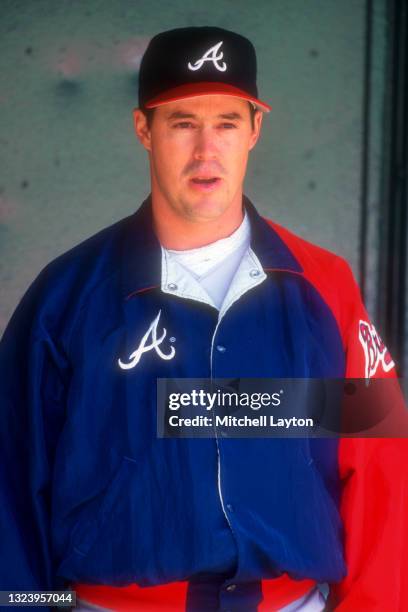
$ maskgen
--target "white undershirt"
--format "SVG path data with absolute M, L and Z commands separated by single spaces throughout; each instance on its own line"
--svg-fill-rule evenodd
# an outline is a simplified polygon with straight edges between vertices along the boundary
M 248 250 L 250 243 L 250 223 L 245 210 L 244 218 L 239 227 L 229 236 L 199 248 L 183 250 L 164 249 L 169 259 L 173 260 L 183 267 L 186 273 L 191 275 L 201 286 L 210 297 L 218 309 L 220 309 L 232 280 L 244 255 Z

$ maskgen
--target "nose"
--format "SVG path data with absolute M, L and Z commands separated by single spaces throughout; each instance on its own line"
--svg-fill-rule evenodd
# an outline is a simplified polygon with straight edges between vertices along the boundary
M 216 159 L 218 155 L 218 150 L 216 140 L 216 134 L 209 128 L 204 127 L 196 131 L 196 138 L 194 150 L 194 155 L 195 159 L 202 161 Z

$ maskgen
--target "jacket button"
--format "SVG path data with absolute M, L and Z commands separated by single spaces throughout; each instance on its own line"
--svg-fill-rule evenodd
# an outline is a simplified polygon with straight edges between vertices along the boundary
M 235 584 L 231 584 L 226 587 L 226 591 L 231 592 L 235 590 L 236 589 L 236 585 Z
M 233 506 L 231 506 L 233 505 L 228 503 L 226 506 L 227 510 L 232 513 L 234 510 Z
M 260 271 L 257 269 L 252 269 L 250 272 L 250 276 L 252 277 L 256 277 L 260 275 Z
M 226 347 L 222 345 L 217 345 L 217 347 L 216 347 L 218 352 L 223 353 L 226 351 Z
M 173 291 L 177 290 L 177 285 L 174 283 L 169 283 L 167 286 L 169 290 Z

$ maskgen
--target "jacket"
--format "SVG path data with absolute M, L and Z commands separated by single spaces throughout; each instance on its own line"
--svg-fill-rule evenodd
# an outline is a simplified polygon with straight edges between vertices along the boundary
M 245 204 L 251 223 L 251 251 L 242 263 L 220 313 L 168 266 L 153 231 L 150 197 L 136 213 L 93 236 L 49 264 L 32 284 L 14 313 L 0 345 L 2 469 L 0 514 L 4 550 L 0 571 L 1 588 L 50 590 L 77 584 L 86 596 L 87 585 L 108 585 L 168 596 L 172 592 L 193 611 L 203 578 L 220 577 L 220 608 L 239 610 L 276 610 L 318 583 L 327 582 L 331 587 L 330 604 L 340 610 L 402 610 L 408 605 L 408 588 L 400 578 L 408 554 L 398 546 L 406 532 L 407 478 L 398 468 L 408 459 L 405 439 L 161 439 L 156 436 L 156 378 L 217 378 L 240 377 L 289 378 L 395 377 L 394 363 L 368 317 L 350 267 L 342 258 L 307 242 L 261 216 L 246 197 Z M 130 364 L 136 351 L 138 361 L 128 369 L 119 364 Z

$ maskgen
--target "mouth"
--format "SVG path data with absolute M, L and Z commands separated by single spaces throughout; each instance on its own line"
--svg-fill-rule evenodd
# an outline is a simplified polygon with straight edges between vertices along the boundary
M 190 179 L 190 183 L 193 188 L 204 191 L 210 191 L 218 187 L 221 182 L 221 177 L 211 177 L 207 176 L 205 177 L 194 177 Z

